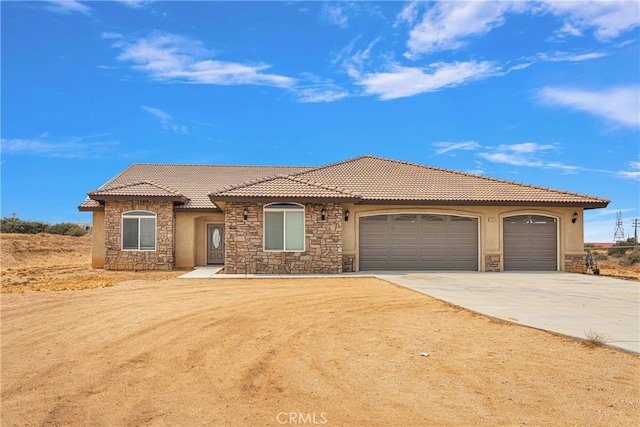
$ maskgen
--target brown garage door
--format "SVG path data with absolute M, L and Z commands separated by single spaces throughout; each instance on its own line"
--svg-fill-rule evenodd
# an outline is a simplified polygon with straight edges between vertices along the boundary
M 514 271 L 557 271 L 557 219 L 550 217 L 533 215 L 510 216 L 503 220 L 504 264 L 504 269 Z
M 359 241 L 360 270 L 467 270 L 476 271 L 478 267 L 478 222 L 476 218 L 444 215 L 409 214 L 399 215 L 379 215 L 360 218 Z

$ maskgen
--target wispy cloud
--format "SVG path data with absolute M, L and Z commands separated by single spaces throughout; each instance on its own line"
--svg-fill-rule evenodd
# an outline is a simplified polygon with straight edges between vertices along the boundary
M 421 21 L 414 26 L 409 33 L 409 38 L 406 44 L 408 50 L 405 54 L 406 58 L 414 59 L 423 54 L 460 48 L 464 45 L 469 37 L 483 35 L 504 24 L 504 14 L 511 10 L 523 7 L 519 2 L 503 2 L 481 1 L 462 2 L 442 1 L 434 4 L 426 10 Z M 416 15 L 419 9 L 415 4 L 409 4 L 398 17 L 412 24 L 416 19 Z
M 166 130 L 178 134 L 188 134 L 189 132 L 187 127 L 183 125 L 176 123 L 172 117 L 167 113 L 159 109 L 146 106 L 141 106 L 142 110 L 150 114 L 156 118 L 160 122 L 162 127 Z
M 146 4 L 152 3 L 154 1 L 152 0 L 114 0 L 125 5 L 131 8 L 138 9 L 142 7 Z
M 442 89 L 460 86 L 475 81 L 485 79 L 500 72 L 489 61 L 472 62 L 435 63 L 425 68 L 413 67 L 404 67 L 397 64 L 392 64 L 388 72 L 371 73 L 365 74 L 357 79 L 357 84 L 363 86 L 367 94 L 378 95 L 380 99 L 387 100 L 411 96 L 422 93 L 438 91 Z
M 624 171 L 620 171 L 616 174 L 622 178 L 627 178 L 636 180 L 640 180 L 640 161 L 637 161 L 633 162 L 628 162 L 629 170 Z
M 481 145 L 475 141 L 464 141 L 462 142 L 437 142 L 433 144 L 435 147 L 439 147 L 436 151 L 431 157 L 432 157 L 454 151 L 460 150 L 467 151 L 476 150 L 482 147 Z
M 297 81 L 290 77 L 264 72 L 272 66 L 262 63 L 245 63 L 217 60 L 211 59 L 216 55 L 213 51 L 206 49 L 200 41 L 169 33 L 157 32 L 148 36 L 131 41 L 115 38 L 113 34 L 109 34 L 108 38 L 116 40 L 114 46 L 122 50 L 118 57 L 120 61 L 132 63 L 134 69 L 144 72 L 156 81 L 219 85 L 259 85 L 291 88 Z
M 576 53 L 568 52 L 557 51 L 551 52 L 541 53 L 531 58 L 534 62 L 579 62 L 596 59 L 597 59 L 611 55 L 609 53 L 599 52 L 590 52 Z
M 344 9 L 343 5 L 339 4 L 332 4 L 324 3 L 321 12 L 321 16 L 323 20 L 333 25 L 335 25 L 341 28 L 346 28 L 348 24 L 348 17 Z
M 609 41 L 615 39 L 622 33 L 630 30 L 640 25 L 640 4 L 636 1 L 544 1 L 543 6 L 551 13 L 564 18 L 563 27 L 556 32 L 560 37 L 573 36 L 583 36 L 585 31 L 593 29 L 595 37 L 601 41 Z
M 89 14 L 91 10 L 89 7 L 77 1 L 73 0 L 47 0 L 47 9 L 53 12 L 66 14 L 75 13 Z
M 596 91 L 572 88 L 554 87 L 545 87 L 538 92 L 539 99 L 548 104 L 566 107 L 601 117 L 621 125 L 635 127 L 640 126 L 640 86 L 625 86 Z
M 540 154 L 558 148 L 554 145 L 550 144 L 540 144 L 533 142 L 526 142 L 524 143 L 514 144 L 508 145 L 504 144 L 496 147 L 486 147 L 487 151 L 478 153 L 478 156 L 490 162 L 506 164 L 516 166 L 541 167 L 564 168 L 566 167 L 558 162 L 551 163 L 543 161 L 540 157 Z
M 550 14 L 560 17 L 563 21 L 562 26 L 556 33 L 559 37 L 574 36 L 582 36 L 586 30 L 593 29 L 593 34 L 599 41 L 611 41 L 623 33 L 640 25 L 640 4 L 636 1 L 517 1 L 513 2 L 499 1 L 470 1 L 466 2 L 442 1 L 433 3 L 412 2 L 401 11 L 397 18 L 400 23 L 404 22 L 411 27 L 406 45 L 407 49 L 405 56 L 410 59 L 415 59 L 425 54 L 462 48 L 475 37 L 482 36 L 503 25 L 508 14 L 520 14 L 524 13 L 541 15 Z
M 84 137 L 74 137 L 56 141 L 49 141 L 47 133 L 33 138 L 1 138 L 2 153 L 6 154 L 21 155 L 32 155 L 45 157 L 64 158 L 98 158 L 111 154 L 120 143 L 116 141 L 112 141 L 96 140 L 102 138 L 107 135 L 99 135 Z

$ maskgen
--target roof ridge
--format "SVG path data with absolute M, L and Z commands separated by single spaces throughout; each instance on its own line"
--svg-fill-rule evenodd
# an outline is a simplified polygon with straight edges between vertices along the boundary
M 344 164 L 368 157 L 374 157 L 376 156 L 368 155 L 361 155 L 359 156 L 344 160 L 315 167 L 310 168 L 310 169 L 293 174 L 291 175 L 293 176 L 297 176 L 306 173 L 314 172 L 318 170 L 324 169 L 342 164 Z
M 332 191 L 347 195 L 350 195 L 362 198 L 362 195 L 337 186 L 332 186 L 319 182 L 301 178 L 294 176 L 288 176 L 284 178 L 286 178 L 303 184 L 310 185 L 330 191 Z
M 280 174 L 272 175 L 265 177 L 251 180 L 242 182 L 241 183 L 223 187 L 212 191 L 207 194 L 212 195 L 228 191 L 232 191 L 237 189 L 254 185 L 265 182 L 274 180 L 274 179 L 282 177 L 286 177 L 286 175 Z

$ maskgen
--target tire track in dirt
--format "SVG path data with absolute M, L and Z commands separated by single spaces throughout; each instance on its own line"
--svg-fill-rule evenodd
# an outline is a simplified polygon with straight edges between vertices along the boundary
M 277 413 L 324 413 L 329 425 L 425 425 L 568 424 L 633 425 L 639 420 L 640 359 L 605 348 L 588 348 L 575 341 L 527 328 L 497 322 L 375 279 L 198 280 L 135 281 L 108 288 L 80 291 L 2 295 L 2 426 L 43 424 L 62 425 L 278 425 Z

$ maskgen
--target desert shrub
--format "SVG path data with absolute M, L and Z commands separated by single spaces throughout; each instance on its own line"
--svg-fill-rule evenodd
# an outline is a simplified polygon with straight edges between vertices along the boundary
M 72 236 L 82 236 L 86 234 L 85 230 L 80 226 L 76 224 L 72 223 L 59 223 L 52 225 L 48 226 L 44 231 L 46 233 L 63 235 Z
M 37 221 L 26 221 L 15 218 L 11 218 L 4 218 L 0 219 L 0 232 L 5 233 L 35 234 L 43 232 L 49 226 L 46 223 Z
M 608 260 L 608 255 L 604 254 L 603 254 L 598 253 L 597 255 L 596 253 L 594 257 L 596 261 L 604 261 Z
M 624 258 L 620 261 L 620 265 L 625 266 L 632 266 L 640 263 L 640 248 L 636 248 L 634 251 L 624 256 Z
M 627 240 L 614 243 L 614 247 L 608 249 L 608 255 L 616 257 L 621 257 L 625 255 L 627 251 L 629 246 L 634 246 L 634 238 L 630 236 Z

